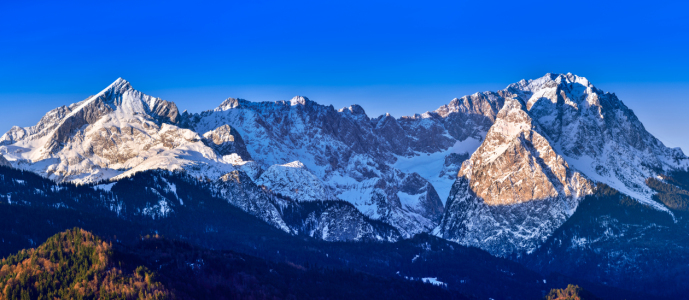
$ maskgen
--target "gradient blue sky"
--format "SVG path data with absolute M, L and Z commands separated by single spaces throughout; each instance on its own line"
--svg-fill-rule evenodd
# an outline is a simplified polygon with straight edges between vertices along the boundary
M 47 2 L 0 0 L 0 131 L 4 132 L 13 125 L 32 126 L 50 109 L 82 100 L 96 93 L 120 76 L 126 79 L 136 88 L 148 94 L 176 102 L 180 108 L 195 112 L 214 108 L 227 97 L 239 97 L 254 101 L 274 101 L 304 95 L 320 103 L 341 107 L 360 103 L 372 117 L 386 112 L 398 116 L 433 110 L 454 98 L 480 91 L 501 89 L 517 80 L 541 77 L 547 72 L 562 73 L 570 72 L 587 78 L 598 87 L 615 93 L 636 112 L 647 128 L 669 146 L 679 146 L 689 153 L 689 57 L 689 36 L 688 5 L 681 2 L 643 1 L 608 2 L 596 1 L 398 1 L 392 2 L 356 1 L 239 1 L 220 4 L 166 1 L 141 3 L 136 1 Z

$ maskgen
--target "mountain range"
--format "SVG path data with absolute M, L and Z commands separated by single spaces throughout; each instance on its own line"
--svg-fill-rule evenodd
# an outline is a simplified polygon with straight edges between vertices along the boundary
M 332 242 L 374 242 L 397 243 L 425 233 L 460 245 L 479 248 L 495 256 L 507 258 L 543 274 L 553 273 L 662 297 L 686 292 L 681 280 L 689 280 L 689 221 L 689 158 L 678 148 L 669 148 L 647 131 L 632 110 L 613 94 L 598 89 L 585 78 L 570 74 L 547 74 L 539 79 L 519 81 L 500 91 L 479 93 L 455 99 L 433 111 L 397 118 L 388 114 L 370 118 L 359 104 L 338 109 L 298 96 L 286 101 L 259 103 L 229 97 L 214 109 L 198 113 L 180 112 L 175 103 L 141 93 L 121 77 L 97 94 L 76 103 L 49 111 L 34 127 L 13 127 L 0 138 L 0 166 L 36 173 L 55 184 L 43 183 L 20 193 L 23 180 L 6 174 L 6 189 L 0 193 L 0 201 L 12 205 L 47 205 L 36 193 L 60 195 L 62 185 L 82 189 L 92 203 L 55 201 L 47 206 L 97 210 L 118 219 L 162 221 L 205 209 L 199 193 L 250 214 L 285 234 Z M 117 191 L 135 183 L 145 185 L 136 201 L 130 200 Z M 678 266 L 665 275 L 657 270 L 671 264 Z M 204 224 L 206 232 L 221 226 Z M 192 232 L 174 231 L 181 237 Z

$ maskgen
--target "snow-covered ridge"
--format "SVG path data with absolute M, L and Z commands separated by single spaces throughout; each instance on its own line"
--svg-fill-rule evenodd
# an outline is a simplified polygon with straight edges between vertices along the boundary
M 177 108 L 174 103 L 146 95 L 133 89 L 128 82 L 120 78 L 105 89 L 84 101 L 51 111 L 35 126 L 27 128 L 14 128 L 3 137 L 4 142 L 0 150 L 17 167 L 34 171 L 45 176 L 61 181 L 84 183 L 123 177 L 136 172 L 155 168 L 196 171 L 200 174 L 211 173 L 221 174 L 234 170 L 232 166 L 217 164 L 218 156 L 213 150 L 202 143 L 202 139 L 196 132 L 178 127 L 179 117 Z

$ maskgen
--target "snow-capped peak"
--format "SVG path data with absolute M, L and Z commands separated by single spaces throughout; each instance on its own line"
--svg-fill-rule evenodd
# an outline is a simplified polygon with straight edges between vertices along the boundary
M 240 102 L 242 102 L 245 100 L 230 97 L 225 100 L 220 104 L 216 110 L 219 111 L 224 111 L 230 109 L 236 108 L 240 106 Z
M 101 93 L 107 92 L 109 90 L 116 91 L 120 91 L 127 90 L 132 88 L 130 83 L 126 80 L 121 77 L 117 79 L 102 91 Z
M 299 96 L 294 96 L 290 101 L 291 106 L 300 105 L 305 105 L 306 103 L 306 102 L 310 101 L 307 97 Z

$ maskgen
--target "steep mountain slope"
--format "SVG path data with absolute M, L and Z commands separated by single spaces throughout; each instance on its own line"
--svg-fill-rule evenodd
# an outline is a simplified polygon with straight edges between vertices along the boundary
M 333 270 L 338 274 L 348 274 L 354 271 L 387 278 L 391 280 L 402 279 L 412 288 L 422 278 L 433 278 L 446 284 L 447 288 L 481 298 L 508 299 L 533 299 L 542 296 L 542 291 L 572 283 L 581 285 L 600 295 L 615 295 L 609 299 L 649 299 L 640 293 L 638 297 L 616 289 L 565 277 L 543 276 L 507 259 L 497 258 L 480 249 L 458 245 L 426 234 L 392 243 L 381 243 L 376 239 L 363 239 L 358 243 L 332 241 L 325 242 L 305 230 L 303 235 L 296 236 L 288 234 L 228 204 L 224 199 L 214 198 L 202 189 L 193 188 L 199 183 L 185 183 L 184 176 L 161 175 L 156 172 L 141 172 L 130 181 L 121 181 L 113 185 L 110 192 L 69 184 L 58 185 L 33 173 L 2 168 L 0 195 L 12 191 L 11 204 L 0 200 L 0 257 L 31 247 L 39 246 L 40 242 L 61 231 L 79 226 L 107 239 L 116 247 L 135 247 L 147 254 L 134 262 L 133 268 L 142 264 L 152 270 L 162 270 L 161 276 L 196 278 L 202 274 L 212 275 L 228 262 L 211 258 L 227 249 L 263 259 L 257 261 L 242 254 L 245 264 L 235 266 L 242 271 L 257 270 L 269 271 L 267 264 L 287 262 L 314 271 Z M 353 210 L 341 211 L 353 205 L 343 201 L 312 201 L 297 205 L 290 205 L 284 209 L 285 223 L 294 228 L 307 215 L 313 215 L 317 221 L 326 213 L 350 214 Z M 170 200 L 170 211 L 165 215 L 143 214 L 140 208 L 159 201 L 159 194 Z M 323 226 L 308 222 L 306 228 L 315 228 L 316 235 L 323 232 L 322 228 L 329 227 L 329 236 L 335 237 L 341 228 L 356 227 L 355 223 L 347 222 L 339 229 L 329 224 Z M 180 241 L 171 243 L 154 238 L 149 240 L 145 236 L 157 234 Z M 100 202 L 112 198 L 122 204 L 107 208 Z M 383 228 L 392 228 L 381 222 L 369 222 L 381 234 Z M 177 250 L 185 253 L 181 258 L 174 255 Z M 172 203 L 174 199 L 182 199 L 184 204 Z M 230 274 L 224 272 L 223 278 L 229 278 Z M 200 277 L 200 283 L 208 278 Z M 280 274 L 286 274 L 273 267 Z
M 0 298 L 5 299 L 142 299 L 174 299 L 170 290 L 155 280 L 156 274 L 142 267 L 132 270 L 122 271 L 122 261 L 115 262 L 111 244 L 103 241 L 89 232 L 76 228 L 57 234 L 35 249 L 23 250 L 15 255 L 10 256 L 0 261 Z
M 274 165 L 268 168 L 256 181 L 257 184 L 266 186 L 272 190 L 293 199 L 298 199 L 301 201 L 330 200 L 334 199 L 329 189 L 319 178 L 314 175 L 299 161 L 293 162 L 281 165 Z
M 525 104 L 530 115 L 536 120 L 543 135 L 548 137 L 556 150 L 568 163 L 591 179 L 608 185 L 646 204 L 661 210 L 667 210 L 651 200 L 652 191 L 644 184 L 647 178 L 667 173 L 679 169 L 686 169 L 689 165 L 689 161 L 679 148 L 672 149 L 664 146 L 661 142 L 647 131 L 632 111 L 619 100 L 616 95 L 599 90 L 585 78 L 569 74 L 563 75 L 549 74 L 539 79 L 521 82 L 508 86 L 507 91 L 515 94 L 515 98 Z
M 30 170 L 59 181 L 69 181 L 77 183 L 87 183 L 105 180 L 120 180 L 138 172 L 154 169 L 183 170 L 195 177 L 216 180 L 240 176 L 227 174 L 237 171 L 245 173 L 253 180 L 274 188 L 285 197 L 301 200 L 327 200 L 336 199 L 330 191 L 330 187 L 320 185 L 321 180 L 305 171 L 297 175 L 288 171 L 297 169 L 278 166 L 270 168 L 248 160 L 252 158 L 241 135 L 232 126 L 221 124 L 198 133 L 178 126 L 180 118 L 175 104 L 148 96 L 133 89 L 128 82 L 119 79 L 106 89 L 82 102 L 51 111 L 35 126 L 28 128 L 14 128 L 2 137 L 0 152 L 9 157 L 15 167 Z M 415 207 L 433 207 L 429 210 L 408 210 L 397 204 L 395 213 L 389 205 L 381 209 L 380 214 L 391 215 L 386 220 L 406 229 L 405 235 L 431 229 L 435 225 L 430 219 L 437 220 L 442 212 L 442 204 L 432 188 L 424 186 L 420 190 L 410 191 L 414 194 L 433 193 L 428 197 L 417 196 L 416 200 L 428 200 L 426 204 L 411 203 Z M 243 193 L 242 197 L 227 192 L 223 197 L 284 230 L 289 231 L 279 220 L 280 203 L 267 204 L 253 193 Z M 403 181 L 406 175 L 394 174 L 394 180 Z M 268 168 L 263 177 L 259 179 L 264 167 Z M 281 184 L 293 180 L 297 180 L 288 186 Z M 369 185 L 375 185 L 376 180 L 369 180 Z M 225 188 L 218 182 L 216 189 Z M 428 212 L 428 218 L 418 214 Z M 306 178 L 292 178 L 303 174 Z
M 234 169 L 231 164 L 217 164 L 222 158 L 203 143 L 200 135 L 190 130 L 178 127 L 179 116 L 176 104 L 157 98 L 151 97 L 133 89 L 128 82 L 120 78 L 98 94 L 78 103 L 58 108 L 45 115 L 37 125 L 26 128 L 15 127 L 0 138 L 0 151 L 18 167 L 28 169 L 56 180 L 86 183 L 122 176 L 149 169 L 185 170 L 200 175 L 224 174 Z
M 396 160 L 395 154 L 414 155 L 409 145 L 431 151 L 447 149 L 454 143 L 437 120 L 429 123 L 427 118 L 411 118 L 399 127 L 430 140 L 428 133 L 439 136 L 433 144 L 410 142 L 418 139 L 405 132 L 400 136 L 378 137 L 377 132 L 386 130 L 385 124 L 376 127 L 359 106 L 337 111 L 330 107 L 322 106 L 300 96 L 289 102 L 267 103 L 252 103 L 228 98 L 217 110 L 199 115 L 179 114 L 174 103 L 151 97 L 133 89 L 128 82 L 119 79 L 102 91 L 81 102 L 58 108 L 45 115 L 37 125 L 26 128 L 14 127 L 0 139 L 0 152 L 16 167 L 33 171 L 55 180 L 85 183 L 124 178 L 138 172 L 153 169 L 184 170 L 197 177 L 215 179 L 233 170 L 243 170 L 255 181 L 266 170 L 277 164 L 261 182 L 271 186 L 275 182 L 285 182 L 290 170 L 278 166 L 294 161 L 301 161 L 318 178 L 274 187 L 281 193 L 298 190 L 303 192 L 288 195 L 306 200 L 345 199 L 372 218 L 384 221 L 397 227 L 405 236 L 433 229 L 441 215 L 444 206 L 433 186 L 422 177 L 405 173 L 390 167 Z M 323 182 L 316 193 L 306 193 L 306 182 Z M 405 147 L 393 147 L 389 142 L 404 140 Z M 392 118 L 392 126 L 398 122 Z
M 163 227 L 183 228 L 188 236 L 190 231 L 247 230 L 246 234 L 252 233 L 244 226 L 237 226 L 234 222 L 275 227 L 285 234 L 321 238 L 328 241 L 397 241 L 400 237 L 399 232 L 389 225 L 368 219 L 352 206 L 334 202 L 324 202 L 320 210 L 284 198 L 254 184 L 246 174 L 240 171 L 231 172 L 219 179 L 210 182 L 200 181 L 186 174 L 163 171 L 151 171 L 141 172 L 113 183 L 76 186 L 68 183 L 58 184 L 32 173 L 0 167 L 0 203 L 37 207 L 53 207 L 97 214 L 110 219 L 114 223 L 124 220 L 143 222 L 155 228 Z M 300 222 L 296 222 L 297 216 L 310 216 L 307 228 Z M 313 231 L 311 227 L 331 228 L 327 235 Z M 244 217 L 236 217 L 240 212 L 253 216 L 251 222 Z M 336 210 L 340 214 L 329 214 L 329 210 Z M 126 232 L 130 229 L 117 228 Z M 241 239 L 250 240 L 242 235 Z
M 689 263 L 689 215 L 685 212 L 674 210 L 674 219 L 668 214 L 634 200 L 603 184 L 599 184 L 594 195 L 585 197 L 574 214 L 536 251 L 519 259 L 522 263 L 544 273 L 557 273 L 631 290 L 675 299 L 684 298 L 689 289 L 686 284 L 689 277 L 687 270 Z
M 592 193 L 593 182 L 602 182 L 657 210 L 674 215 L 665 205 L 652 200 L 653 190 L 646 186 L 646 179 L 686 168 L 689 161 L 681 150 L 668 148 L 646 131 L 633 113 L 613 94 L 605 93 L 597 89 L 584 78 L 569 74 L 563 75 L 548 74 L 543 78 L 511 84 L 503 93 L 507 99 L 482 144 L 469 160 L 464 162 L 447 203 L 443 220 L 435 232 L 439 235 L 469 245 L 474 245 L 500 256 L 519 255 L 533 252 L 574 213 L 582 198 Z
M 11 163 L 6 159 L 5 160 L 4 156 L 0 155 L 0 166 L 7 167 L 11 167 Z
M 492 253 L 503 256 L 510 253 L 523 251 L 530 252 L 534 250 L 563 223 L 575 210 L 578 198 L 592 192 L 592 184 L 579 173 L 569 168 L 568 164 L 554 151 L 546 139 L 537 132 L 531 119 L 517 100 L 509 99 L 500 111 L 495 122 L 479 149 L 462 166 L 452 192 L 453 196 L 448 200 L 445 215 L 438 231 L 443 237 L 460 243 L 484 248 Z
M 460 289 L 465 279 L 457 273 L 432 274 L 429 269 L 409 267 L 421 258 L 390 246 L 414 240 L 413 251 L 428 251 L 426 243 L 441 243 L 440 252 L 455 250 L 456 244 L 422 234 L 429 232 L 466 246 L 476 246 L 492 254 L 511 258 L 550 275 L 547 282 L 565 275 L 671 298 L 685 293 L 687 218 L 689 186 L 686 182 L 689 160 L 680 149 L 670 149 L 646 131 L 634 114 L 615 95 L 601 91 L 584 78 L 569 74 L 548 74 L 540 79 L 518 82 L 499 92 L 484 92 L 456 99 L 434 111 L 396 119 L 388 114 L 371 119 L 357 104 L 338 110 L 298 96 L 289 101 L 255 103 L 230 97 L 216 109 L 196 114 L 178 113 L 175 104 L 142 94 L 121 78 L 97 95 L 83 101 L 51 111 L 34 127 L 14 128 L 0 138 L 0 203 L 8 241 L 33 247 L 36 236 L 15 225 L 25 223 L 53 229 L 55 220 L 73 225 L 110 223 L 105 234 L 136 236 L 159 231 L 212 249 L 239 247 L 284 259 L 290 242 L 316 239 L 333 243 L 318 246 L 323 255 L 338 252 L 340 266 L 363 261 L 383 272 L 400 271 L 400 276 L 434 278 Z M 347 256 L 346 250 L 358 247 L 340 241 L 364 241 L 363 254 L 373 248 L 367 242 L 394 242 L 378 246 L 376 255 Z M 546 286 L 541 275 L 522 275 L 530 281 L 531 298 Z M 601 183 L 630 197 L 598 195 Z M 311 254 L 307 246 L 288 253 L 301 260 Z M 453 266 L 442 253 L 433 267 Z M 490 256 L 481 250 L 471 254 L 487 261 Z M 470 277 L 491 288 L 490 279 Z M 35 172 L 54 181 L 30 173 L 6 168 L 7 164 L 21 170 Z M 50 216 L 38 223 L 32 221 L 34 216 Z M 480 296 L 492 297 L 490 290 L 482 290 Z M 514 286 L 528 284 L 516 279 Z M 257 231 L 271 234 L 254 237 Z

